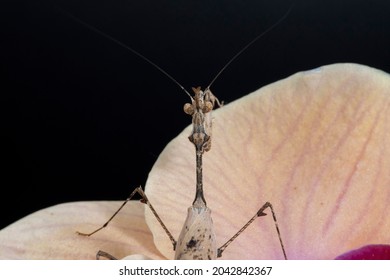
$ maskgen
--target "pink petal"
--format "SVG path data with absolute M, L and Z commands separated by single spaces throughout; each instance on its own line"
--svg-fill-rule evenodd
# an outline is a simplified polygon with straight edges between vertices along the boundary
M 369 245 L 350 251 L 339 256 L 335 259 L 342 260 L 390 260 L 390 245 L 385 245 L 377 244 L 375 245 Z
M 216 111 L 214 115 L 212 150 L 204 155 L 204 181 L 206 202 L 212 210 L 218 246 L 227 241 L 266 201 L 270 201 L 274 207 L 289 259 L 332 259 L 344 252 L 368 244 L 390 244 L 390 238 L 390 108 L 390 78 L 388 74 L 372 68 L 354 64 L 336 64 L 305 72 L 298 73 L 286 79 L 265 87 Z M 187 139 L 191 128 L 187 128 L 165 148 L 150 173 L 147 184 L 147 195 L 165 223 L 175 237 L 179 235 L 187 210 L 193 201 L 195 190 L 195 158 L 194 147 Z M 279 259 L 283 258 L 271 214 L 258 219 L 225 250 L 223 259 Z M 172 244 L 150 213 L 146 210 L 146 219 L 152 230 L 156 245 L 167 258 L 173 258 Z M 215 93 L 222 100 L 224 93 Z
M 151 233 L 145 222 L 143 205 L 138 202 L 134 201 L 128 204 L 112 222 L 109 227 L 89 237 L 79 236 L 75 231 L 90 232 L 101 226 L 118 208 L 121 202 L 81 202 L 61 204 L 38 211 L 14 223 L 0 231 L 0 259 L 96 259 L 97 250 L 103 250 L 118 258 L 122 258 L 131 254 L 141 253 L 155 259 L 163 258 L 153 244 Z

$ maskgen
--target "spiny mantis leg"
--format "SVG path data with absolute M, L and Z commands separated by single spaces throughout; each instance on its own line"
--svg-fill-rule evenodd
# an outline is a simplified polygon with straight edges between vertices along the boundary
M 281 247 L 285 260 L 287 260 L 287 256 L 285 250 L 282 240 L 276 217 L 272 204 L 270 202 L 266 202 L 257 212 L 242 228 L 217 250 L 217 256 L 218 258 L 222 256 L 223 251 L 236 239 L 242 232 L 252 224 L 255 219 L 261 216 L 266 216 L 267 214 L 263 212 L 265 209 L 270 208 L 273 218 Z
M 151 204 L 148 199 L 141 187 L 137 187 L 123 203 L 118 209 L 109 219 L 106 223 L 105 223 L 99 228 L 90 233 L 82 233 L 77 231 L 78 234 L 84 236 L 90 236 L 101 230 L 107 226 L 111 221 L 120 211 L 131 199 L 137 192 L 143 198 L 139 201 L 146 204 L 147 204 L 150 209 L 168 236 L 172 243 L 174 250 L 175 250 L 176 245 L 176 241 L 159 216 L 156 211 Z M 100 251 L 97 253 L 102 252 L 101 256 L 102 256 L 106 257 L 110 259 L 115 258 L 110 255 L 107 253 Z

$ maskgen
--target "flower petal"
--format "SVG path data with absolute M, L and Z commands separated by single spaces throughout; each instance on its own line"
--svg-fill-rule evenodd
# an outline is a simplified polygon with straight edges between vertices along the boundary
M 214 224 L 219 246 L 233 236 L 266 201 L 271 202 L 275 210 L 288 257 L 292 259 L 333 259 L 341 253 L 367 244 L 390 243 L 390 126 L 390 78 L 388 74 L 369 67 L 353 64 L 336 64 L 305 72 L 298 73 L 286 79 L 270 85 L 215 111 L 211 151 L 204 154 L 203 163 L 205 198 L 213 213 Z M 173 235 L 178 236 L 195 192 L 195 157 L 194 148 L 187 138 L 191 132 L 189 126 L 165 148 L 150 173 L 146 189 L 148 197 Z M 227 248 L 222 257 L 228 259 L 272 259 L 283 258 L 272 217 L 269 215 L 258 219 Z M 152 231 L 156 245 L 167 258 L 173 258 L 172 244 L 154 218 L 147 209 L 145 218 Z M 220 99 L 224 96 L 217 94 Z
M 341 260 L 390 260 L 390 245 L 385 245 L 377 244 L 375 245 L 367 245 L 358 249 L 353 250 L 343 254 L 337 257 L 336 259 Z
M 129 202 L 107 228 L 89 237 L 80 236 L 75 231 L 90 232 L 98 228 L 112 216 L 122 202 L 78 202 L 61 204 L 41 210 L 29 215 L 5 228 L 0 231 L 0 259 L 96 259 L 97 250 L 103 250 L 118 258 L 122 258 L 130 254 L 141 253 L 155 259 L 163 258 L 154 246 L 151 234 L 145 222 L 144 207 L 137 201 Z

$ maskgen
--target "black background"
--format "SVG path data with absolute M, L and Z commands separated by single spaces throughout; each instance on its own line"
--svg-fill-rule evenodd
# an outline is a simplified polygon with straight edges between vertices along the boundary
M 63 202 L 85 200 L 124 200 L 134 187 L 145 184 L 148 173 L 159 154 L 168 142 L 190 124 L 191 119 L 183 113 L 182 106 L 189 99 L 174 83 L 144 61 L 127 50 L 78 23 L 61 11 L 66 11 L 139 51 L 164 69 L 188 89 L 192 86 L 206 86 L 226 62 L 246 44 L 282 17 L 292 4 L 288 0 L 228 1 L 194 1 L 126 0 L 2 1 L 0 10 L 1 52 L 1 92 L 3 103 L 2 158 L 0 228 L 36 210 Z M 301 71 L 336 62 L 352 62 L 364 64 L 390 72 L 390 1 L 343 0 L 297 0 L 288 18 L 254 44 L 227 69 L 213 85 L 213 92 L 222 100 L 230 102 L 260 87 Z

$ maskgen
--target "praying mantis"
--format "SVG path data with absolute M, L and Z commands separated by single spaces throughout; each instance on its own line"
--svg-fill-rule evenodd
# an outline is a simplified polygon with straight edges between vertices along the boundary
M 281 249 L 284 259 L 288 259 L 283 243 L 274 208 L 270 202 L 264 203 L 254 215 L 228 240 L 221 246 L 217 248 L 215 235 L 211 215 L 211 211 L 207 206 L 203 188 L 203 154 L 211 150 L 212 132 L 212 112 L 216 104 L 221 107 L 224 104 L 211 92 L 210 87 L 219 76 L 237 57 L 266 33 L 272 29 L 285 19 L 291 10 L 291 6 L 286 14 L 270 27 L 251 41 L 232 58 L 228 62 L 218 73 L 207 87 L 203 91 L 200 87 L 192 88 L 194 94 L 193 96 L 179 83 L 163 69 L 153 62 L 135 50 L 119 41 L 69 14 L 69 16 L 89 29 L 103 36 L 121 46 L 127 49 L 147 62 L 157 69 L 179 86 L 190 98 L 192 102 L 184 104 L 184 112 L 192 117 L 192 130 L 188 138 L 195 148 L 196 166 L 196 190 L 194 200 L 192 204 L 188 209 L 187 217 L 177 240 L 172 235 L 152 205 L 141 187 L 137 187 L 123 203 L 107 222 L 97 229 L 89 233 L 76 232 L 80 235 L 85 236 L 89 236 L 93 235 L 107 226 L 111 221 L 132 198 L 137 193 L 142 197 L 141 201 L 147 205 L 169 238 L 175 251 L 175 259 L 180 260 L 184 259 L 205 260 L 209 260 L 216 259 L 222 256 L 224 250 L 245 230 L 259 217 L 268 215 L 263 211 L 269 208 L 272 214 Z M 104 257 L 110 259 L 116 259 L 115 257 L 106 252 L 98 251 L 97 258 Z

